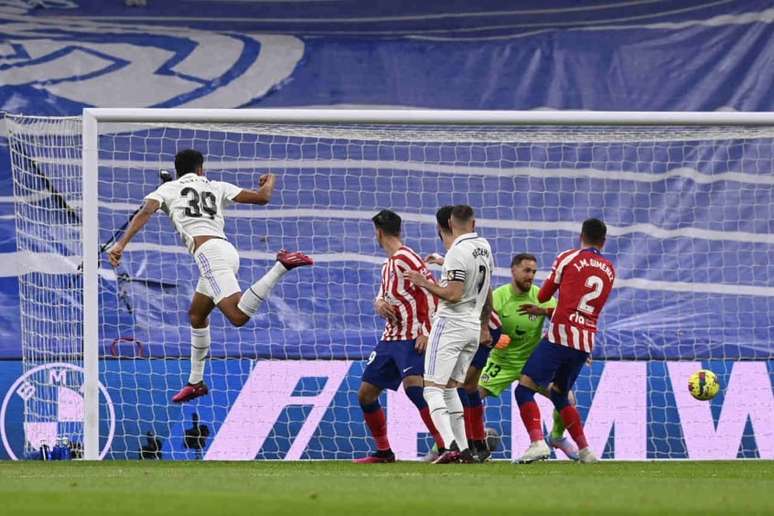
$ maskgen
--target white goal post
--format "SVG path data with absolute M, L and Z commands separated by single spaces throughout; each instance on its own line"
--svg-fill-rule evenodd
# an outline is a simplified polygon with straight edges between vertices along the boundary
M 546 142 L 592 143 L 601 146 L 587 151 L 593 155 L 610 141 L 638 147 L 632 153 L 639 161 L 629 169 L 630 156 L 614 157 L 623 168 L 615 173 L 634 174 L 651 169 L 658 173 L 686 166 L 671 155 L 671 148 L 653 149 L 661 142 L 675 142 L 721 140 L 760 161 L 759 168 L 770 166 L 774 131 L 774 113 L 700 112 L 495 111 L 304 109 L 170 109 L 86 108 L 82 116 L 82 237 L 83 279 L 84 459 L 94 460 L 100 458 L 100 324 L 99 257 L 95 251 L 100 248 L 100 137 L 102 125 L 158 127 L 214 127 L 213 131 L 227 131 L 232 127 L 282 127 L 281 134 L 304 135 L 307 126 L 315 137 L 373 142 L 408 141 L 429 142 L 426 152 L 432 155 L 435 142 L 463 142 L 472 146 L 480 144 L 486 161 L 488 141 L 503 144 L 518 142 L 525 150 Z M 723 229 L 697 224 L 702 227 L 686 229 L 679 224 L 662 228 L 654 221 L 631 220 L 629 228 L 621 221 L 611 221 L 612 236 L 648 232 L 664 240 L 687 237 L 699 238 L 709 234 L 708 241 L 720 242 Z M 629 270 L 622 273 L 624 287 L 655 289 L 661 286 L 672 292 L 714 292 L 708 284 L 721 278 L 710 277 L 702 281 L 682 278 L 664 278 Z M 545 167 L 552 170 L 586 160 L 578 150 L 557 148 L 539 151 L 555 164 Z M 762 284 L 755 272 L 751 277 L 720 282 L 739 286 L 741 292 L 769 298 L 774 285 Z M 772 246 L 772 235 L 756 233 L 740 226 L 730 230 L 735 241 Z M 540 212 L 542 219 L 526 225 L 526 229 L 557 231 L 557 226 L 549 208 L 536 202 L 529 207 Z M 747 177 L 756 188 L 771 188 L 772 171 L 759 175 L 752 173 L 729 179 L 736 182 Z M 751 149 L 734 141 L 766 140 L 766 150 Z M 604 197 L 601 193 L 583 200 L 591 214 Z M 697 173 L 685 176 L 697 183 L 726 180 Z M 509 164 L 505 158 L 497 157 L 496 170 L 505 175 Z M 719 356 L 711 354 L 693 357 L 688 352 L 675 356 L 681 359 L 711 359 Z M 761 331 L 772 333 L 771 322 L 761 315 Z M 431 158 L 429 168 L 445 166 L 448 160 Z M 577 181 L 579 191 L 565 193 L 583 195 L 584 180 L 601 175 Z M 662 155 L 668 157 L 649 169 L 647 163 Z M 573 242 L 569 237 L 556 245 L 569 247 Z M 770 347 L 763 356 L 769 361 L 774 354 Z M 531 167 L 538 158 L 530 156 L 525 162 Z M 653 355 L 660 360 L 672 355 L 658 353 Z M 722 244 L 718 246 L 708 253 L 723 252 Z M 422 215 L 430 216 L 435 212 L 428 207 Z M 731 154 L 724 143 L 720 152 Z M 378 206 L 362 205 L 364 209 L 373 210 Z M 480 160 L 460 157 L 476 164 Z M 545 249 L 547 256 L 558 249 Z M 550 265 L 544 261 L 539 267 L 545 269 Z M 508 263 L 497 263 L 500 268 L 507 268 Z M 518 249 L 506 249 L 506 256 Z M 548 235 L 553 244 L 558 237 Z M 483 182 L 470 188 L 483 188 Z M 689 342 L 696 349 L 696 339 Z
M 746 126 L 774 126 L 774 113 L 698 112 L 671 113 L 643 112 L 533 111 L 448 111 L 422 110 L 376 110 L 244 109 L 175 109 L 134 109 L 86 108 L 83 113 L 83 165 L 84 225 L 83 230 L 84 276 L 84 336 L 85 404 L 84 459 L 95 459 L 99 457 L 98 351 L 99 329 L 98 306 L 98 259 L 93 250 L 99 248 L 97 179 L 98 175 L 98 125 L 102 122 L 125 123 L 140 122 L 163 123 L 298 123 L 480 125 L 640 125 L 689 126 L 693 125 Z

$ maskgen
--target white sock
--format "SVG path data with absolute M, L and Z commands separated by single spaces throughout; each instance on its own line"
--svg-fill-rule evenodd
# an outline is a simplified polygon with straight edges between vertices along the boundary
M 456 442 L 461 452 L 468 448 L 468 443 L 465 429 L 464 414 L 464 408 L 461 402 L 457 388 L 448 388 L 443 390 L 443 396 L 448 411 L 451 428 Z
M 203 374 L 211 342 L 209 326 L 199 329 L 191 328 L 191 369 L 188 382 L 194 384 L 203 381 Z
M 252 317 L 258 310 L 263 302 L 269 295 L 272 289 L 287 272 L 287 269 L 279 262 L 275 262 L 274 266 L 262 277 L 243 293 L 237 306 L 245 315 Z
M 441 435 L 446 446 L 449 447 L 454 439 L 454 435 L 451 425 L 448 411 L 444 397 L 444 390 L 438 387 L 426 386 L 423 391 L 423 395 L 428 405 L 431 418 L 438 431 Z

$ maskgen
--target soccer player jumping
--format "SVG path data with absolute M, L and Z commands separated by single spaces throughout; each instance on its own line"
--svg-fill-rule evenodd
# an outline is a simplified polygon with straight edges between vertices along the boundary
M 420 274 L 431 282 L 435 282 L 422 259 L 410 248 L 404 245 L 400 238 L 402 220 L 394 211 L 384 209 L 372 218 L 378 243 L 389 257 L 382 267 L 380 288 L 374 303 L 374 310 L 387 321 L 380 341 L 372 352 L 364 370 L 358 396 L 365 420 L 376 442 L 377 451 L 369 456 L 356 459 L 355 463 L 387 463 L 396 461 L 388 440 L 385 414 L 379 403 L 379 396 L 384 389 L 396 390 L 402 382 L 406 394 L 418 409 L 422 419 L 435 440 L 438 447 L 443 448 L 444 444 L 432 421 L 428 407 L 423 395 L 424 354 L 430 330 L 431 318 L 435 311 L 436 300 L 433 295 L 409 282 L 406 275 L 410 270 Z
M 547 335 L 538 345 L 524 366 L 515 395 L 523 422 L 530 436 L 531 445 L 517 462 L 526 463 L 547 459 L 551 452 L 543 438 L 542 423 L 539 409 L 534 399 L 535 392 L 551 387 L 550 398 L 579 450 L 578 454 L 580 462 L 589 463 L 598 461 L 587 442 L 578 411 L 569 401 L 568 394 L 592 350 L 597 329 L 597 321 L 611 291 L 615 278 L 614 265 L 600 253 L 606 240 L 606 226 L 601 220 L 592 218 L 583 222 L 580 238 L 581 249 L 572 249 L 558 254 L 549 276 L 538 293 L 538 301 L 545 304 L 558 289 L 560 298 L 552 316 Z
M 313 264 L 313 260 L 302 253 L 282 250 L 277 254 L 277 263 L 262 277 L 242 294 L 237 279 L 240 258 L 235 248 L 225 238 L 223 208 L 231 202 L 264 205 L 270 201 L 277 177 L 271 174 L 260 176 L 258 190 L 244 189 L 226 182 L 208 180 L 205 176 L 203 155 L 195 150 L 190 149 L 179 152 L 175 157 L 176 180 L 164 184 L 145 197 L 143 208 L 132 218 L 126 232 L 108 252 L 111 263 L 114 267 L 119 265 L 125 247 L 159 208 L 167 214 L 180 234 L 189 252 L 193 255 L 201 274 L 189 310 L 191 329 L 191 369 L 188 382 L 171 400 L 177 403 L 189 401 L 208 393 L 208 388 L 203 381 L 203 374 L 210 343 L 209 315 L 216 306 L 234 326 L 242 326 L 255 314 L 272 289 L 285 273 L 294 268 Z

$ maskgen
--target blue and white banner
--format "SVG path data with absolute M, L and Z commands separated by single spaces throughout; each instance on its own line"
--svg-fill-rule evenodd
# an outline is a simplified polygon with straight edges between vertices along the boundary
M 137 459 L 152 435 L 162 459 L 246 460 L 259 459 L 349 459 L 369 452 L 372 445 L 357 402 L 357 391 L 364 363 L 359 361 L 254 361 L 229 359 L 212 361 L 205 379 L 210 386 L 210 395 L 183 406 L 170 404 L 169 398 L 185 380 L 187 361 L 141 360 L 105 361 L 101 363 L 101 450 L 106 459 Z M 631 460 L 678 458 L 701 459 L 774 458 L 774 371 L 770 361 L 638 362 L 598 362 L 584 369 L 576 385 L 576 395 L 590 445 L 601 457 Z M 0 393 L 3 397 L 0 458 L 23 458 L 25 439 L 31 451 L 61 435 L 80 442 L 83 405 L 78 368 L 58 363 L 22 375 L 21 363 L 5 361 L 0 362 Z M 427 451 L 430 441 L 417 411 L 403 392 L 388 392 L 382 402 L 386 408 L 390 443 L 400 459 L 414 460 Z M 500 399 L 486 399 L 486 423 L 503 437 L 495 458 L 511 458 L 530 444 L 509 390 Z M 688 376 L 702 367 L 715 371 L 724 389 L 712 402 L 696 401 L 687 390 Z M 24 402 L 42 388 L 55 388 L 58 393 L 46 417 L 23 416 Z M 546 429 L 552 425 L 552 408 L 549 400 L 537 397 Z
M 131 9 L 117 2 L 79 1 L 16 2 L 17 7 L 0 7 L 0 110 L 33 114 L 78 114 L 83 106 L 200 107 L 369 105 L 466 109 L 735 110 L 763 111 L 772 109 L 774 7 L 766 0 L 721 1 L 682 0 L 658 2 L 557 1 L 548 9 L 540 1 L 427 2 L 289 1 L 277 2 L 203 1 L 151 2 L 145 8 Z M 48 8 L 27 9 L 28 4 L 48 4 Z
M 557 1 L 548 8 L 539 1 L 423 2 L 294 1 L 280 2 L 201 1 L 153 2 L 141 9 L 94 0 L 13 1 L 0 5 L 0 110 L 39 115 L 78 115 L 85 106 L 180 107 L 372 106 L 484 109 L 711 110 L 774 110 L 774 10 L 766 0 L 645 2 Z M 535 235 L 569 247 L 575 243 L 577 223 L 603 205 L 582 192 L 605 192 L 604 215 L 609 222 L 621 282 L 604 316 L 602 356 L 619 359 L 734 358 L 770 361 L 774 329 L 774 286 L 770 266 L 774 259 L 771 222 L 774 203 L 771 146 L 718 148 L 712 157 L 700 143 L 686 146 L 676 158 L 658 147 L 637 166 L 640 150 L 628 149 L 599 164 L 593 150 L 574 156 L 567 168 L 548 170 L 515 159 L 512 177 L 474 166 L 477 184 L 499 194 L 491 205 L 475 192 L 482 232 L 497 241 L 498 263 L 504 269 L 512 253 L 527 250 L 538 254 L 543 269 L 558 249 L 532 245 Z M 369 310 L 381 253 L 370 238 L 368 217 L 384 205 L 398 209 L 407 221 L 409 242 L 418 248 L 432 231 L 433 204 L 422 207 L 416 199 L 394 200 L 388 193 L 356 206 L 350 199 L 299 197 L 289 213 L 268 212 L 266 227 L 284 224 L 285 234 L 307 246 L 310 253 L 330 251 L 318 241 L 304 241 L 306 227 L 323 216 L 339 224 L 342 232 L 369 237 L 344 239 L 340 255 L 358 275 L 355 285 L 322 266 L 314 282 L 346 286 L 305 312 L 291 311 L 316 295 L 307 289 L 281 288 L 258 324 L 271 329 L 248 348 L 256 357 L 362 360 L 379 332 L 379 322 Z M 117 340 L 137 336 L 151 356 L 187 355 L 185 308 L 193 283 L 191 268 L 182 267 L 179 284 L 162 293 L 168 313 L 146 311 L 129 318 L 119 310 L 117 296 L 105 296 L 103 313 L 114 331 L 102 344 L 107 356 Z M 17 252 L 12 184 L 5 141 L 0 139 L 0 358 L 19 359 L 21 334 L 17 277 L 36 261 Z M 396 163 L 372 157 L 371 169 L 350 175 L 343 186 L 356 189 L 375 171 L 401 169 L 368 187 L 386 192 L 410 168 L 420 170 L 426 163 Z M 271 257 L 241 233 L 244 219 L 231 228 L 246 262 L 258 269 Z M 426 171 L 430 182 L 461 192 L 469 188 L 457 171 L 442 167 Z M 215 328 L 214 351 L 221 357 L 240 357 L 227 343 L 240 341 L 234 329 Z M 428 198 L 454 200 L 439 189 L 426 191 Z M 319 174 L 318 191 L 325 192 L 332 175 Z M 293 169 L 300 174 L 321 164 L 304 161 Z M 139 298 L 156 288 L 133 284 Z M 161 321 L 167 333 L 163 338 L 151 331 Z M 117 291 L 116 282 L 104 279 L 105 292 Z M 128 214 L 116 210 L 116 226 Z M 320 339 L 310 343 L 310 324 Z M 546 201 L 545 191 L 560 192 Z M 216 171 L 227 180 L 231 170 Z M 306 222 L 286 225 L 288 218 Z M 131 191 L 135 203 L 141 192 Z

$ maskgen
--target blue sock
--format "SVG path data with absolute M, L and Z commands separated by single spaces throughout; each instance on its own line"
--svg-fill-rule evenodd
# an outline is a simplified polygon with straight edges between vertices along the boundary
M 518 405 L 520 407 L 526 403 L 530 402 L 534 402 L 534 398 L 535 392 L 530 389 L 523 386 L 520 383 L 515 390 L 514 394 Z
M 364 413 L 372 413 L 377 411 L 381 408 L 378 400 L 376 400 L 376 401 L 370 404 L 366 404 L 360 403 L 361 408 Z
M 427 407 L 427 403 L 424 398 L 423 391 L 423 387 L 417 386 L 413 386 L 409 387 L 406 387 L 405 390 L 407 396 L 417 408 L 420 411 Z
M 477 407 L 482 405 L 482 400 L 479 392 L 480 391 L 476 390 L 472 392 L 466 392 L 470 407 Z
M 457 391 L 463 407 L 470 407 L 470 401 L 468 393 L 466 392 L 464 388 L 458 388 Z

